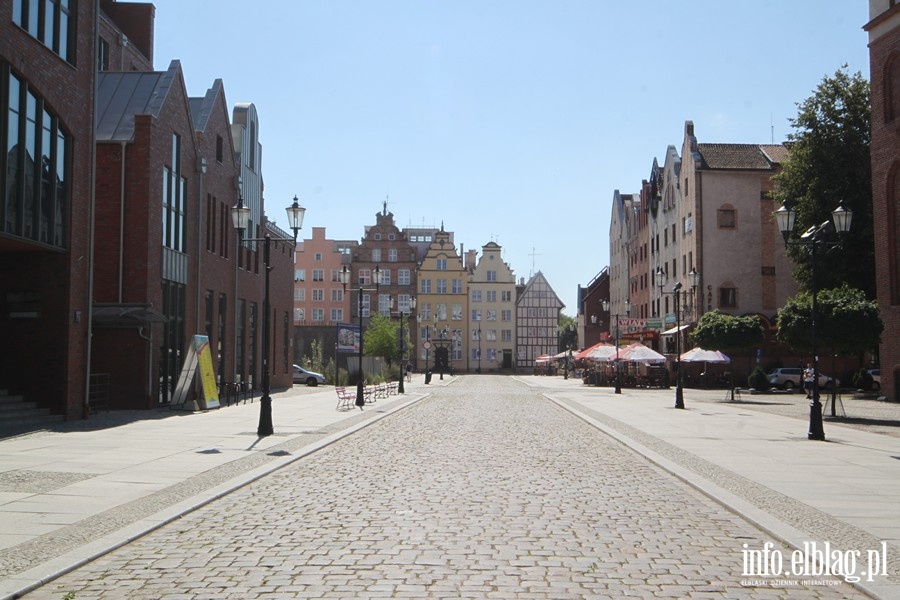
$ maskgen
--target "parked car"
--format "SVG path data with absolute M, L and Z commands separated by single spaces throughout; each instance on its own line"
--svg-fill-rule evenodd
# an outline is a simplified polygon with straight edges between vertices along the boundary
M 803 369 L 799 368 L 776 368 L 768 373 L 769 382 L 773 387 L 789 391 L 803 388 Z M 839 386 L 839 380 L 833 378 L 820 372 L 818 381 L 820 388 L 829 388 L 833 386 Z
M 309 386 L 315 386 L 326 383 L 324 375 L 315 372 L 309 371 L 294 363 L 293 368 L 293 383 L 304 383 Z
M 881 388 L 880 383 L 880 369 L 868 369 L 869 372 L 873 379 L 872 388 L 873 391 L 880 391 Z

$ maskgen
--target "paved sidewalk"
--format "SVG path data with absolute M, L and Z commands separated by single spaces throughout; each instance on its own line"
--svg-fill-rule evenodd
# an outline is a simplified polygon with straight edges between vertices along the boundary
M 256 434 L 260 407 L 258 395 L 253 402 L 206 412 L 147 411 L 143 420 L 131 421 L 128 413 L 99 414 L 86 421 L 54 424 L 53 428 L 0 439 L 0 599 L 12 598 L 170 521 L 187 512 L 357 430 L 427 395 L 429 388 L 451 383 L 452 379 L 435 379 L 426 387 L 420 377 L 406 384 L 406 394 L 380 399 L 361 410 L 336 411 L 337 399 L 333 386 L 299 387 L 272 395 L 275 435 L 259 438 Z
M 743 396 L 742 402 L 726 402 L 723 390 L 685 390 L 685 410 L 674 409 L 674 390 L 625 390 L 617 396 L 611 388 L 586 387 L 579 381 L 548 377 L 522 377 L 528 385 L 546 388 L 545 396 L 566 407 L 656 463 L 732 509 L 796 549 L 804 549 L 804 543 L 817 542 L 819 550 L 828 541 L 833 552 L 861 551 L 855 573 L 865 571 L 868 550 L 886 552 L 887 575 L 860 582 L 860 587 L 881 598 L 900 598 L 900 474 L 900 439 L 825 420 L 825 443 L 807 440 L 808 402 L 791 398 Z M 900 405 L 882 405 L 876 409 L 900 416 Z M 673 499 L 674 512 L 692 510 Z M 793 407 L 793 416 L 785 416 Z
M 42 431 L 0 440 L 0 599 L 12 598 L 235 489 L 453 383 L 460 377 L 433 378 L 431 386 L 424 386 L 420 375 L 405 393 L 352 412 L 335 412 L 337 400 L 333 387 L 301 388 L 273 395 L 274 436 L 256 438 L 259 402 L 202 413 L 179 413 L 103 429 L 95 427 L 114 415 L 59 427 L 70 431 Z M 763 528 L 777 545 L 783 541 L 802 549 L 804 542 L 830 543 L 832 551 L 862 551 L 855 573 L 865 570 L 866 552 L 885 549 L 887 574 L 859 584 L 877 597 L 900 599 L 900 438 L 825 421 L 826 443 L 806 440 L 805 401 L 780 399 L 766 412 L 766 401 L 744 397 L 742 403 L 723 402 L 724 391 L 685 390 L 686 411 L 673 409 L 674 390 L 626 390 L 616 396 L 611 388 L 589 387 L 574 379 L 523 376 L 516 379 L 542 390 L 544 395 Z M 670 506 L 674 513 L 693 509 L 674 497 Z M 900 405 L 879 406 L 887 415 L 900 413 Z

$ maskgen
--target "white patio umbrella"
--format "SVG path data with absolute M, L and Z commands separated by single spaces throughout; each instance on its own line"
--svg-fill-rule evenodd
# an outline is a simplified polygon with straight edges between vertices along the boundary
M 599 362 L 603 362 L 615 360 L 617 353 L 617 348 L 613 345 L 597 345 L 584 355 L 584 359 Z M 619 349 L 619 353 L 623 352 Z
M 627 362 L 654 363 L 661 363 L 666 361 L 666 357 L 650 348 L 638 342 L 635 342 L 619 352 L 619 360 Z
M 697 362 L 720 363 L 731 363 L 730 358 L 726 355 L 719 351 L 707 350 L 697 347 L 683 353 L 680 357 L 681 362 Z

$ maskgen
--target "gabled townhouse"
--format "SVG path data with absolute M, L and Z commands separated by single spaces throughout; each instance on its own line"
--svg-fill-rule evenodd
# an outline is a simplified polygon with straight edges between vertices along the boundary
M 513 360 L 516 344 L 515 334 L 516 290 L 516 281 L 513 269 L 502 259 L 502 247 L 495 242 L 490 242 L 482 247 L 481 257 L 471 271 L 468 281 L 468 293 L 470 310 L 468 338 L 470 342 L 469 360 L 466 371 L 487 372 L 510 371 L 513 367 Z
M 416 342 L 418 362 L 416 369 L 424 368 L 427 361 L 430 368 L 437 372 L 460 371 L 467 369 L 467 357 L 469 346 L 469 323 L 467 317 L 469 302 L 467 285 L 469 273 L 459 252 L 451 241 L 451 235 L 442 226 L 433 239 L 417 270 L 418 290 L 416 310 L 418 333 Z
M 522 372 L 530 373 L 535 365 L 535 359 L 545 354 L 556 355 L 558 351 L 560 312 L 565 307 L 541 271 L 537 271 L 526 283 L 523 279 L 517 284 L 516 313 L 516 369 Z
M 92 2 L 67 3 L 20 0 L 0 3 L 0 139 L 4 143 L 0 161 L 0 339 L 18 341 L 14 351 L 7 351 L 0 363 L 0 396 L 9 393 L 68 419 L 85 418 L 89 409 L 88 402 L 91 307 L 90 299 L 94 153 L 93 102 L 97 30 L 97 5 Z
M 868 34 L 870 57 L 871 89 L 871 147 L 873 214 L 877 279 L 877 297 L 881 315 L 885 326 L 879 351 L 882 391 L 888 400 L 900 401 L 900 328 L 900 150 L 900 42 L 900 5 L 893 1 L 869 0 L 869 21 L 864 28 Z
M 609 287 L 609 313 L 624 316 L 630 309 L 632 288 L 635 266 L 632 260 L 632 247 L 636 244 L 637 214 L 640 209 L 640 200 L 636 194 L 623 194 L 618 190 L 614 190 L 609 231 L 610 254 Z
M 236 123 L 229 123 L 222 83 L 218 80 L 203 98 L 189 98 L 179 62 L 174 60 L 164 72 L 106 71 L 98 75 L 97 113 L 97 232 L 93 302 L 102 317 L 95 320 L 91 371 L 108 377 L 111 408 L 146 408 L 171 402 L 193 335 L 209 335 L 218 381 L 243 383 L 249 388 L 260 387 L 264 282 L 260 245 L 247 241 L 239 245 L 230 210 L 243 196 L 255 217 L 244 238 L 292 237 L 266 221 L 262 213 L 261 149 L 258 140 L 258 117 L 252 104 L 235 108 Z M 272 249 L 270 359 L 271 386 L 290 386 L 290 324 L 294 245 L 274 243 Z
M 652 301 L 653 307 L 650 316 L 661 318 L 673 314 L 674 305 L 671 295 L 660 293 L 657 276 L 659 272 L 668 273 L 677 262 L 679 251 L 676 232 L 682 203 L 680 181 L 681 159 L 674 145 L 669 145 L 667 149 L 663 165 L 658 167 L 655 159 L 653 172 L 651 176 L 648 209 L 649 217 L 650 259 L 649 263 Z M 671 327 L 674 322 L 665 324 Z

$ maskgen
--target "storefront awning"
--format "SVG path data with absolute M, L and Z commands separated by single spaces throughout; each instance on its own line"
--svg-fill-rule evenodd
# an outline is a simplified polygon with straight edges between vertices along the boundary
M 679 327 L 677 326 L 662 332 L 662 335 L 669 335 L 674 334 L 689 327 L 691 325 L 687 324 L 684 324 Z
M 92 311 L 93 326 L 100 328 L 117 328 L 140 327 L 157 323 L 164 323 L 168 320 L 163 314 L 146 304 L 95 304 Z

